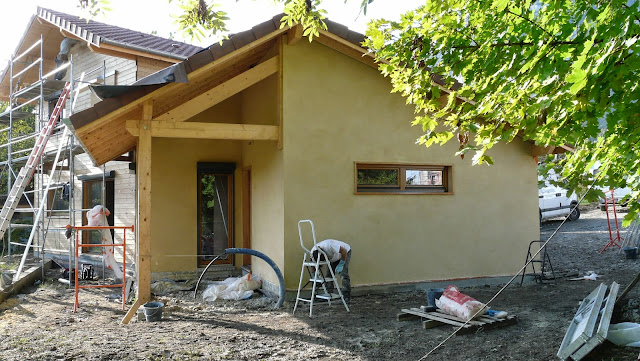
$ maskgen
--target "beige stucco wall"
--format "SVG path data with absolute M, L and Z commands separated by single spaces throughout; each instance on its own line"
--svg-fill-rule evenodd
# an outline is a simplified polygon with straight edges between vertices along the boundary
M 278 150 L 275 141 L 229 141 L 182 139 L 154 138 L 152 146 L 152 212 L 152 272 L 168 272 L 191 271 L 196 270 L 197 238 L 197 162 L 233 162 L 237 164 L 234 176 L 234 239 L 236 247 L 242 247 L 242 170 L 250 167 L 252 179 L 252 248 L 267 254 L 280 266 L 284 267 L 283 236 L 283 210 L 282 151 Z M 239 94 L 193 117 L 188 121 L 209 122 L 275 124 L 276 120 L 275 91 L 276 77 L 270 77 Z M 274 283 L 278 280 L 267 264 L 254 258 L 252 262 L 252 270 Z M 242 257 L 235 257 L 235 265 L 240 265 Z
M 284 199 L 283 164 L 283 151 L 277 149 L 277 143 L 272 141 L 256 141 L 252 142 L 243 142 L 243 166 L 251 168 L 252 248 L 265 254 L 273 260 L 283 272 L 286 267 L 284 260 Z M 242 94 L 242 113 L 243 123 L 276 125 L 276 90 L 277 80 L 276 76 L 272 76 L 245 90 Z M 252 271 L 272 283 L 277 285 L 277 279 L 274 273 L 266 263 L 253 257 L 252 262 Z
M 537 203 L 536 163 L 530 155 L 530 145 L 519 140 L 493 147 L 494 166 L 471 166 L 469 157 L 464 161 L 453 155 L 458 147 L 452 142 L 446 146 L 427 148 L 414 144 L 421 133 L 417 127 L 409 127 L 414 114 L 401 96 L 390 93 L 389 80 L 382 77 L 378 71 L 318 43 L 299 42 L 293 46 L 284 46 L 284 203 L 285 277 L 288 288 L 297 288 L 302 255 L 297 232 L 297 220 L 309 218 L 315 222 L 318 239 L 335 238 L 349 243 L 353 249 L 350 270 L 353 285 L 396 283 L 512 274 L 521 267 L 529 241 L 539 238 Z M 354 163 L 360 162 L 447 164 L 453 165 L 453 195 L 354 195 Z
M 224 141 L 154 138 L 152 144 L 152 177 L 151 252 L 152 256 L 151 265 L 152 272 L 167 272 L 194 271 L 197 267 L 197 162 L 241 162 L 241 146 L 239 142 Z M 237 171 L 235 177 L 236 185 L 239 178 Z M 234 218 L 239 215 L 235 211 Z M 237 221 L 234 229 L 238 229 Z

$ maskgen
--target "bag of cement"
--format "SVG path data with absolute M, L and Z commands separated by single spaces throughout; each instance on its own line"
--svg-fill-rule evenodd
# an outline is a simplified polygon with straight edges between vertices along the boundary
M 479 317 L 487 311 L 488 307 L 484 304 L 467 295 L 460 293 L 458 289 L 454 285 L 450 285 L 445 290 L 440 298 L 435 300 L 436 306 L 446 313 L 457 317 L 466 321 Z
M 635 347 L 640 347 L 640 324 L 636 323 L 626 322 L 616 324 L 611 324 L 608 331 L 607 339 L 616 345 L 620 346 Z
M 250 274 L 248 274 L 240 278 L 231 277 L 219 282 L 213 282 L 207 287 L 203 293 L 203 299 L 207 301 L 214 301 L 219 298 L 230 300 L 241 300 L 250 298 L 253 294 L 253 290 L 258 289 L 261 283 L 260 279 L 256 277 L 251 278 Z

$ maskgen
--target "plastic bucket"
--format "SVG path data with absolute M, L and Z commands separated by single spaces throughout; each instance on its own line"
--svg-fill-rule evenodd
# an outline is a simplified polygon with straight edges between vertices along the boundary
M 636 247 L 626 247 L 624 248 L 623 249 L 623 253 L 624 252 L 627 259 L 637 259 L 638 255 L 638 248 Z
M 429 289 L 426 291 L 427 297 L 427 302 L 428 306 L 436 306 L 435 301 L 437 299 L 441 297 L 445 289 L 441 288 L 436 288 L 438 289 Z
M 143 305 L 143 310 L 146 320 L 150 322 L 155 321 L 160 321 L 162 317 L 162 311 L 164 304 L 161 302 L 148 302 Z

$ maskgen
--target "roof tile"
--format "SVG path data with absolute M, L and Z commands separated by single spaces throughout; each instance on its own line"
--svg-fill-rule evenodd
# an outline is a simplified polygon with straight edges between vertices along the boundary
M 39 8 L 38 13 L 40 17 L 61 27 L 81 37 L 90 42 L 97 43 L 106 39 L 111 41 L 135 46 L 153 51 L 162 52 L 174 57 L 185 58 L 198 52 L 203 49 L 197 46 L 128 29 L 90 20 L 88 22 L 80 17 L 44 8 Z

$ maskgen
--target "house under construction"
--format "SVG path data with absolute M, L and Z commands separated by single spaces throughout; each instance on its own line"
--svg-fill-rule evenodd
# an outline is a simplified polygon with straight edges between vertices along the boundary
M 13 256 L 18 267 L 13 278 L 18 279 L 26 260 L 37 260 L 44 266 L 44 259 L 52 258 L 62 265 L 72 265 L 74 252 L 72 244 L 65 235 L 66 225 L 81 226 L 87 223 L 86 212 L 96 205 L 103 205 L 111 211 L 107 222 L 113 226 L 130 226 L 136 223 L 136 193 L 135 154 L 133 149 L 112 161 L 97 167 L 64 123 L 72 113 L 89 108 L 101 99 L 90 90 L 89 85 L 130 85 L 152 73 L 183 60 L 201 49 L 187 44 L 102 23 L 39 7 L 32 17 L 7 67 L 0 77 L 0 98 L 5 104 L 0 116 L 0 153 L 1 187 L 4 207 L 1 215 L 0 234 L 5 236 L 5 254 Z M 87 247 L 81 255 L 82 261 L 104 269 L 100 249 Z M 127 263 L 134 261 L 135 237 L 127 235 Z M 83 243 L 100 243 L 98 232 L 84 231 L 81 236 Z M 122 241 L 123 233 L 113 232 L 114 242 Z M 122 249 L 116 249 L 116 259 L 122 262 Z M 61 105 L 60 114 L 56 114 L 56 105 Z M 105 148 L 110 145 L 105 139 Z

